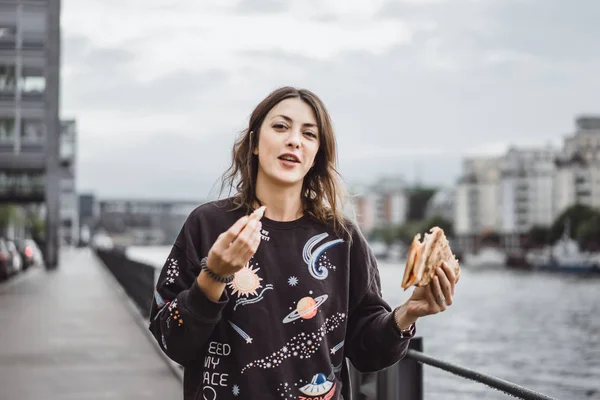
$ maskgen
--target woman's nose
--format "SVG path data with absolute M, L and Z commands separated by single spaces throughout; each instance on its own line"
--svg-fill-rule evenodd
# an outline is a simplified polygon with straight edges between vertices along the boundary
M 288 136 L 288 141 L 287 145 L 292 147 L 297 148 L 300 146 L 301 142 L 300 137 L 301 139 L 301 133 L 293 130 L 290 130 L 290 134 Z

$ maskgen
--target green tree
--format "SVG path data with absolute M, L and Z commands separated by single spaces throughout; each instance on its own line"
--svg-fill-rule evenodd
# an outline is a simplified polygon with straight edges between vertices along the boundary
M 568 235 L 573 238 L 576 238 L 581 225 L 591 220 L 598 212 L 587 206 L 578 204 L 570 207 L 563 212 L 554 222 L 550 230 L 550 242 L 553 243 L 560 239 L 566 227 L 569 229 Z
M 4 233 L 7 228 L 12 221 L 16 218 L 16 208 L 12 205 L 0 205 L 0 234 Z
M 437 226 L 444 230 L 447 237 L 453 237 L 454 235 L 453 225 L 452 222 L 438 215 L 435 215 L 425 220 L 421 224 L 421 228 L 423 232 L 427 232 L 432 226 Z
M 527 247 L 533 248 L 537 248 L 542 247 L 549 243 L 550 232 L 550 228 L 545 227 L 541 226 L 532 226 L 526 236 Z
M 432 196 L 436 193 L 437 189 L 433 188 L 426 188 L 416 187 L 408 190 L 408 213 L 407 217 L 408 221 L 420 221 L 424 219 L 428 203 Z
M 422 224 L 422 221 L 410 221 L 398 227 L 396 231 L 396 238 L 406 244 L 410 244 L 417 233 L 424 233 L 421 228 Z
M 578 227 L 575 235 L 580 246 L 583 250 L 592 251 L 600 251 L 600 213 L 597 213 L 588 220 L 581 223 Z

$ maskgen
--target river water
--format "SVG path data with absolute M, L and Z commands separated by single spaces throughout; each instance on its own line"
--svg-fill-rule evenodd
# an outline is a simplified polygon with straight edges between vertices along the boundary
M 600 399 L 600 277 L 591 278 L 541 272 L 516 271 L 504 269 L 479 269 L 474 266 L 462 266 L 461 278 L 456 288 L 454 303 L 446 312 L 421 319 L 417 324 L 417 335 L 423 337 L 424 352 L 431 356 L 504 379 L 559 399 Z M 505 399 L 511 397 L 479 383 L 469 381 L 429 366 L 424 366 L 425 399 Z M 379 264 L 384 298 L 393 306 L 399 305 L 409 297 L 410 291 L 404 292 L 400 287 L 404 265 L 383 262 Z M 170 248 L 165 247 L 129 249 L 129 257 L 161 268 Z

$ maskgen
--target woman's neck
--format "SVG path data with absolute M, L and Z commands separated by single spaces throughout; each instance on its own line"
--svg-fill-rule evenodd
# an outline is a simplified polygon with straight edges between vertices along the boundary
M 262 205 L 266 206 L 265 216 L 271 220 L 284 222 L 296 220 L 303 215 L 303 207 L 301 199 L 301 195 L 302 185 L 298 186 L 282 187 L 258 178 L 256 186 L 256 196 Z

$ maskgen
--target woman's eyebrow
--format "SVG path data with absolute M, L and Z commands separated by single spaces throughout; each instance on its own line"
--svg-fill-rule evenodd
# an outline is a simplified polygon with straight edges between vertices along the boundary
M 276 117 L 280 117 L 287 121 L 288 123 L 292 123 L 293 122 L 292 118 L 282 114 L 278 114 L 280 115 L 276 115 L 271 119 L 275 119 Z M 303 126 L 306 127 L 317 127 L 317 125 L 313 123 L 304 123 Z

